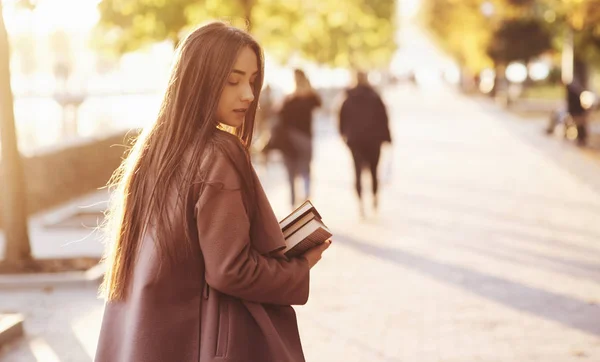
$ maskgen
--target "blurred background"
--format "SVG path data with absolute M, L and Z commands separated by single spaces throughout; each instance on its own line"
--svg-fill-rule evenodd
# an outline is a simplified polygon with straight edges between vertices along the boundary
M 583 96 L 591 109 L 596 103 L 595 92 L 599 82 L 596 70 L 600 40 L 597 27 L 600 5 L 594 0 L 552 1 L 404 0 L 404 18 L 416 17 L 421 30 L 431 37 L 443 55 L 430 56 L 427 50 L 415 53 L 414 48 L 425 49 L 425 45 L 412 28 L 402 32 L 410 24 L 401 21 L 394 1 L 358 1 L 342 6 L 336 3 L 292 3 L 284 5 L 276 1 L 231 1 L 223 4 L 217 1 L 148 3 L 139 0 L 130 2 L 49 0 L 4 0 L 4 13 L 11 49 L 11 83 L 13 88 L 20 150 L 25 153 L 71 138 L 143 126 L 156 114 L 169 70 L 174 46 L 191 28 L 208 19 L 225 19 L 245 28 L 246 18 L 251 20 L 251 31 L 265 48 L 267 61 L 266 84 L 272 87 L 275 99 L 294 90 L 292 68 L 304 68 L 315 87 L 326 97 L 325 108 L 331 108 L 330 96 L 350 83 L 352 68 L 370 69 L 372 81 L 378 84 L 414 79 L 418 82 L 430 82 L 436 77 L 460 86 L 465 92 L 486 94 L 520 111 L 535 110 L 542 113 L 555 110 L 565 98 L 565 85 L 575 76 L 589 94 Z
M 96 293 L 104 268 L 99 262 L 104 246 L 99 230 L 109 195 L 106 184 L 137 131 L 156 120 L 176 46 L 190 30 L 211 19 L 220 19 L 249 30 L 265 49 L 265 80 L 252 151 L 255 166 L 279 219 L 291 211 L 285 158 L 280 151 L 263 152 L 281 115 L 281 104 L 296 88 L 294 69 L 302 69 L 322 103 L 312 114 L 312 183 L 310 196 L 337 240 L 313 273 L 310 303 L 297 309 L 307 361 L 600 361 L 600 127 L 597 92 L 600 86 L 600 0 L 170 0 L 2 0 L 0 30 L 0 133 L 2 176 L 0 231 L 0 361 L 92 361 L 104 305 Z M 354 83 L 355 70 L 367 71 L 369 83 L 386 104 L 392 141 L 383 145 L 377 173 L 380 182 L 379 203 L 365 190 L 364 204 L 357 202 L 353 157 L 339 133 L 339 108 Z M 374 180 L 362 174 L 363 188 L 370 191 Z
M 244 19 L 251 19 L 251 31 L 265 48 L 267 61 L 266 82 L 278 97 L 294 89 L 292 67 L 305 67 L 315 86 L 324 92 L 347 85 L 349 80 L 348 66 L 369 67 L 387 75 L 389 61 L 395 49 L 394 3 L 389 1 L 350 3 L 341 10 L 337 4 L 293 2 L 285 5 L 277 1 L 175 1 L 158 2 L 82 1 L 53 0 L 32 2 L 8 1 L 4 6 L 6 25 L 11 38 L 11 70 L 18 130 L 23 151 L 61 142 L 70 137 L 85 136 L 109 131 L 145 126 L 156 114 L 169 72 L 174 47 L 189 30 L 204 21 L 214 18 L 228 20 L 241 27 L 246 27 Z M 364 5 L 370 9 L 369 14 L 361 10 Z M 356 20 L 349 24 L 348 17 Z

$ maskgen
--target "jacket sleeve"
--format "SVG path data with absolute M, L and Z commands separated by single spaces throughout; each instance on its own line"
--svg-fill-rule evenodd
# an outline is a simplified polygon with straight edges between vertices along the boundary
M 389 120 L 386 108 L 384 103 L 380 96 L 376 96 L 376 116 L 379 121 L 381 129 L 381 136 L 383 142 L 392 142 L 391 137 L 391 133 L 389 127 Z
M 322 102 L 321 98 L 319 94 L 315 92 L 313 95 L 313 105 L 316 109 L 317 108 L 322 106 Z
M 250 236 L 250 222 L 244 207 L 241 189 L 232 189 L 225 187 L 206 186 L 196 206 L 196 218 L 199 240 L 205 263 L 205 276 L 207 284 L 223 293 L 252 302 L 285 305 L 301 305 L 307 302 L 309 291 L 309 266 L 306 258 L 294 258 L 290 260 L 262 255 L 252 247 Z
M 347 125 L 348 111 L 347 100 L 344 100 L 340 108 L 339 117 L 339 130 L 340 134 L 343 138 L 347 136 Z

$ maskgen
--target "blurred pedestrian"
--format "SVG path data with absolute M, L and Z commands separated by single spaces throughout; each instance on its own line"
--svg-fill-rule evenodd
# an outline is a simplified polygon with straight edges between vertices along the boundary
M 378 193 L 379 189 L 378 170 L 382 144 L 386 142 L 391 142 L 388 117 L 386 108 L 380 96 L 369 83 L 366 72 L 356 72 L 356 86 L 346 91 L 346 97 L 341 106 L 339 117 L 339 126 L 340 134 L 351 151 L 354 163 L 355 187 L 359 203 L 360 216 L 365 217 L 361 177 L 363 169 L 368 168 L 371 174 L 373 201 L 373 207 L 376 211 L 378 207 Z
M 581 146 L 585 145 L 587 141 L 587 130 L 588 110 L 582 105 L 581 96 L 585 89 L 579 80 L 575 78 L 572 82 L 566 85 L 566 89 L 567 107 L 569 115 L 570 115 L 577 130 L 577 144 Z
M 273 98 L 271 86 L 267 84 L 261 92 L 260 98 L 260 102 L 259 106 L 257 110 L 254 137 L 257 141 L 264 139 L 270 130 L 272 126 L 271 121 L 273 117 L 274 109 L 273 102 Z
M 259 94 L 263 80 L 263 56 L 261 48 L 251 36 L 244 31 L 216 22 L 196 29 L 181 42 L 157 121 L 143 132 L 115 177 L 117 187 L 108 218 L 109 245 L 106 261 L 107 269 L 102 291 L 106 301 L 95 362 L 304 361 L 295 313 L 290 305 L 307 303 L 309 291 L 309 273 L 330 243 L 311 249 L 301 257 L 288 259 L 282 253 L 285 242 L 277 220 L 250 162 L 249 152 Z
M 311 172 L 313 131 L 312 130 L 313 110 L 321 106 L 321 98 L 313 88 L 308 78 L 302 70 L 296 69 L 294 73 L 296 90 L 285 98 L 279 111 L 279 123 L 274 131 L 274 136 L 279 139 L 278 143 L 282 152 L 289 179 L 292 209 L 299 203 L 296 190 L 296 181 L 298 177 L 302 178 L 304 185 L 304 199 L 310 198 L 311 190 Z
M 588 129 L 589 105 L 583 104 L 582 99 L 582 95 L 587 89 L 589 76 L 587 63 L 576 57 L 573 61 L 573 76 L 571 81 L 565 85 L 566 91 L 566 102 L 568 112 L 577 130 L 577 144 L 581 146 L 585 145 L 587 141 Z

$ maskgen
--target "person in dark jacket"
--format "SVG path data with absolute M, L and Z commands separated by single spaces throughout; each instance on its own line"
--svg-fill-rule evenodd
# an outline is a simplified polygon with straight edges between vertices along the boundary
M 279 123 L 274 131 L 274 135 L 280 145 L 279 148 L 282 152 L 289 179 L 292 209 L 304 200 L 298 200 L 295 186 L 297 177 L 301 177 L 304 182 L 304 199 L 310 198 L 311 188 L 311 175 L 310 168 L 312 160 L 312 131 L 313 111 L 321 105 L 321 98 L 313 88 L 305 73 L 297 68 L 294 73 L 296 88 L 294 92 L 285 98 L 279 112 Z M 277 148 L 276 144 L 270 148 Z
M 581 97 L 583 92 L 587 90 L 588 86 L 589 74 L 587 64 L 576 56 L 573 62 L 573 78 L 570 82 L 566 84 L 566 102 L 568 112 L 577 128 L 577 144 L 583 147 L 586 143 L 588 134 L 587 133 L 589 113 L 589 107 L 583 104 Z
M 587 126 L 588 110 L 582 105 L 581 98 L 581 94 L 586 90 L 576 78 L 574 81 L 566 85 L 567 105 L 568 112 L 577 128 L 577 141 L 578 145 L 585 145 L 587 140 Z
M 346 98 L 341 106 L 339 118 L 339 130 L 353 157 L 355 169 L 355 186 L 359 202 L 361 216 L 365 215 L 363 205 L 361 175 L 364 167 L 368 167 L 372 178 L 373 206 L 376 210 L 378 206 L 378 165 L 380 157 L 382 143 L 391 142 L 388 117 L 385 105 L 379 95 L 368 82 L 367 74 L 359 71 L 356 76 L 356 87 L 347 90 Z

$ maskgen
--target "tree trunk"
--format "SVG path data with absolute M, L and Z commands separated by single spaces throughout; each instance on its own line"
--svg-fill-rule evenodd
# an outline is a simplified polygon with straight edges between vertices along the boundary
M 573 63 L 573 74 L 574 78 L 580 85 L 582 87 L 587 89 L 589 86 L 590 76 L 589 69 L 589 65 L 583 57 L 579 56 L 575 56 Z
M 252 11 L 254 6 L 255 0 L 242 0 L 242 5 L 244 13 L 244 18 L 246 22 L 247 29 L 246 29 L 250 34 L 252 31 Z
M 5 235 L 6 248 L 5 253 L 5 262 L 12 264 L 20 264 L 31 259 L 31 250 L 28 233 L 26 207 L 26 190 L 20 154 L 19 155 L 13 107 L 13 97 L 10 80 L 9 55 L 9 48 L 8 37 L 2 14 L 2 1 L 0 0 L 0 132 L 1 152 L 0 181 L 2 185 L 1 190 L 2 218 Z
M 573 80 L 574 75 L 573 72 L 574 53 L 574 49 L 573 30 L 568 25 L 564 35 L 564 41 L 562 53 L 561 76 L 563 84 L 570 84 Z

